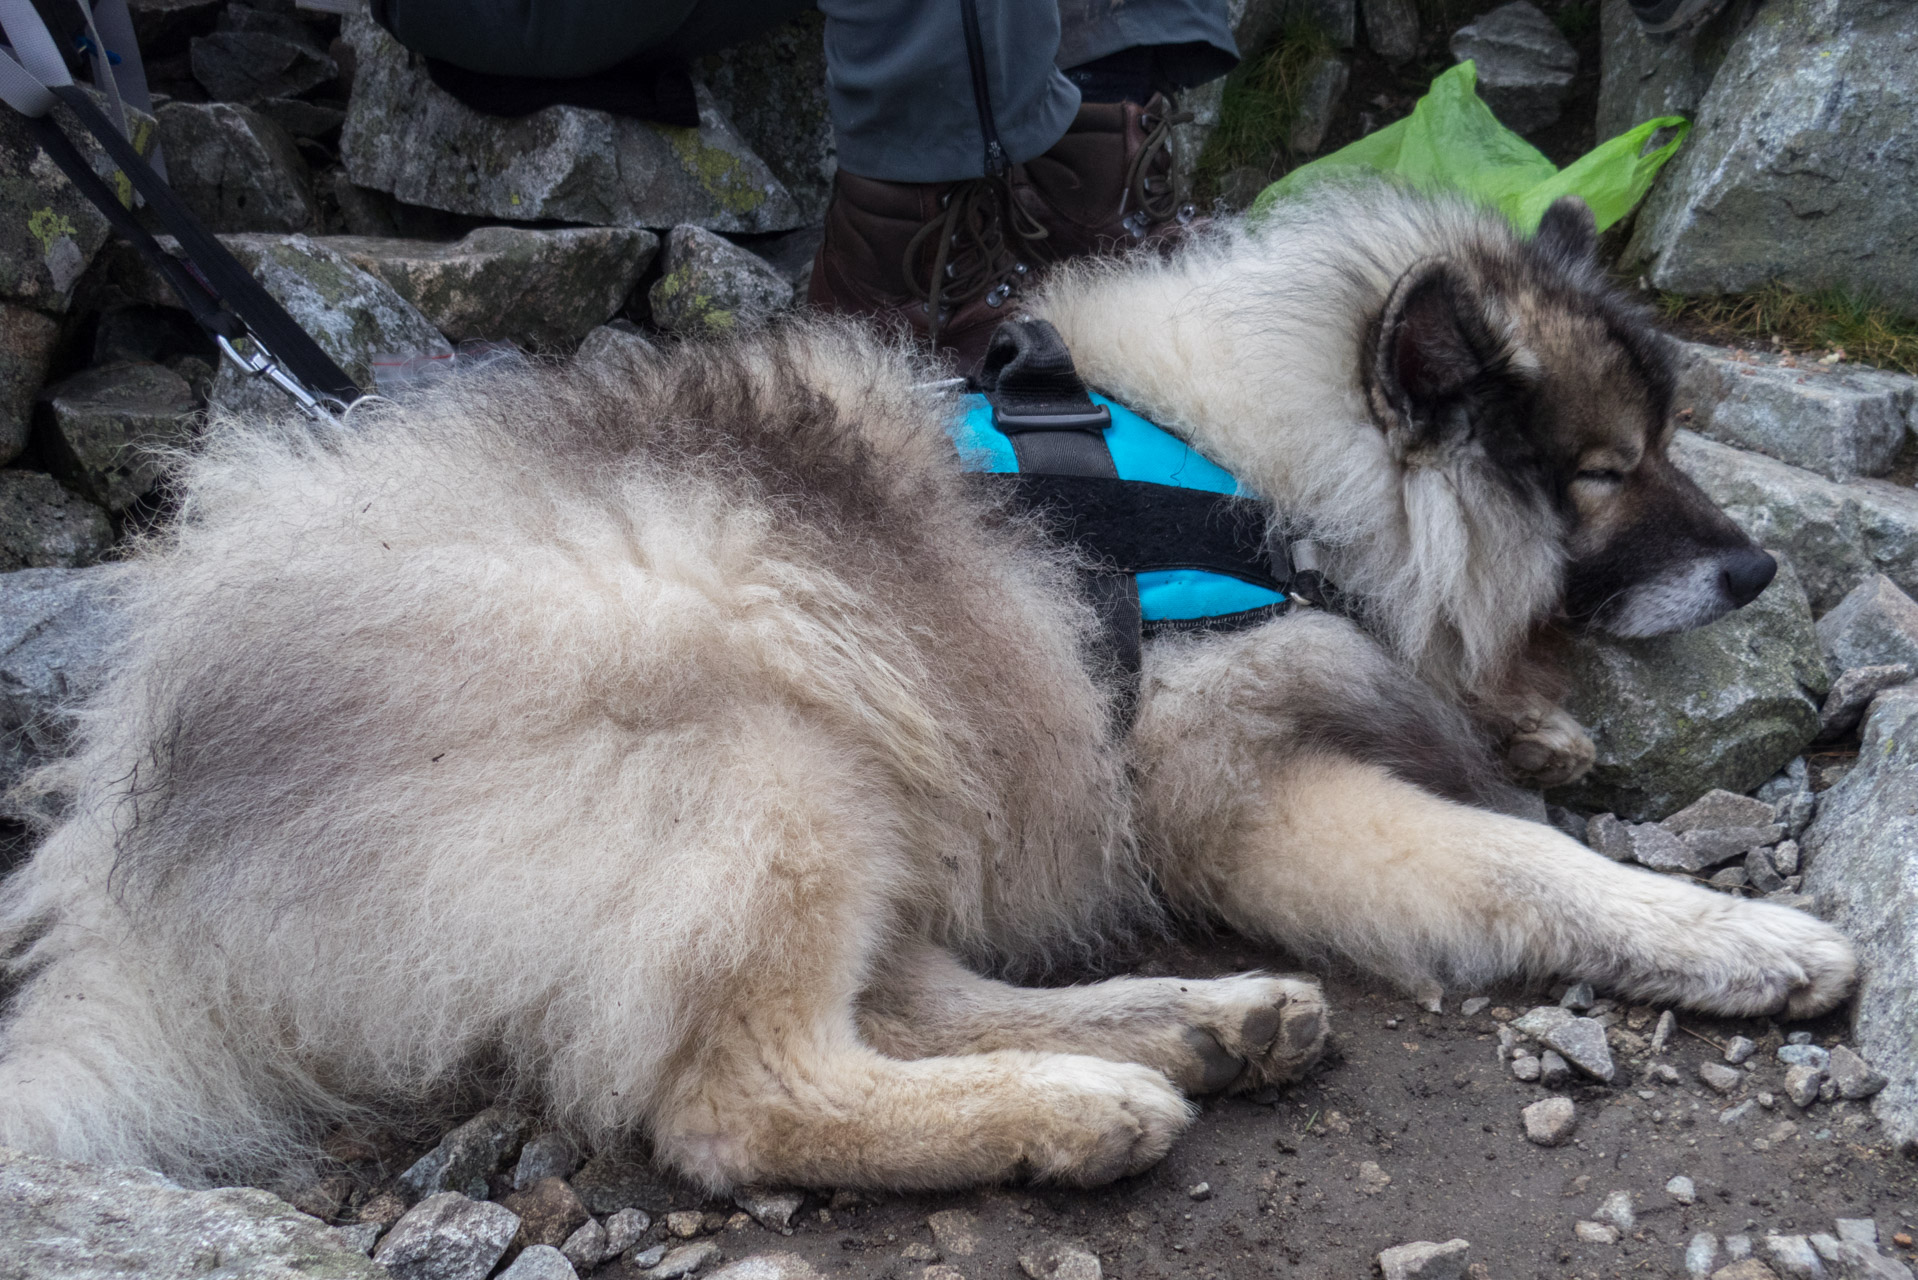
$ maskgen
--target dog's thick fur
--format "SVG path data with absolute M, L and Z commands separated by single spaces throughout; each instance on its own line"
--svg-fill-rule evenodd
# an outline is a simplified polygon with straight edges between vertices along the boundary
M 1061 329 L 1089 380 L 1176 430 L 1271 497 L 1278 517 L 1317 536 L 1360 621 L 1304 610 L 1241 633 L 1166 638 L 1149 645 L 1136 725 L 1117 737 L 1071 563 L 962 475 L 941 423 L 952 408 L 900 349 L 818 320 L 615 366 L 494 370 L 401 407 L 365 407 L 337 434 L 224 423 L 181 469 L 182 517 L 120 573 L 133 636 L 73 755 L 42 781 L 65 796 L 65 816 L 5 891 L 0 940 L 20 980 L 0 1058 L 0 1142 L 87 1160 L 152 1164 L 193 1180 L 270 1170 L 339 1120 L 428 1107 L 472 1085 L 516 1090 L 588 1136 L 644 1129 L 662 1159 L 715 1187 L 746 1181 L 937 1188 L 1021 1174 L 1091 1184 L 1156 1161 L 1188 1119 L 1186 1093 L 1292 1077 L 1320 1053 L 1326 1016 L 1313 984 L 1258 975 L 1030 990 L 987 979 L 1093 949 L 1171 908 L 1417 986 L 1562 972 L 1634 997 L 1731 1012 L 1825 1010 L 1848 989 L 1848 944 L 1812 917 L 1609 863 L 1550 828 L 1499 814 L 1487 734 L 1536 771 L 1576 772 L 1584 740 L 1528 673 L 1527 645 L 1559 609 L 1638 634 L 1722 614 L 1719 559 L 1757 554 L 1663 458 L 1670 375 L 1661 340 L 1599 281 L 1577 212 L 1557 208 L 1534 243 L 1481 213 L 1376 189 L 1306 203 L 1259 233 L 1220 233 L 1171 258 L 1072 271 L 1034 307 Z

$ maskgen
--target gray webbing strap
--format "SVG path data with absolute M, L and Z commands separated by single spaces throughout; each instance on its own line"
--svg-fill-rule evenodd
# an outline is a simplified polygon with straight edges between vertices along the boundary
M 0 49 L 0 99 L 25 115 L 36 118 L 46 115 L 55 103 L 51 89 L 73 84 L 66 65 L 50 33 L 29 0 L 0 0 L 0 29 L 4 31 L 10 49 Z
M 90 46 L 88 50 L 94 85 L 106 95 L 110 109 L 109 116 L 123 137 L 132 137 L 116 75 L 112 68 L 112 58 L 95 22 L 94 10 L 88 0 L 73 0 L 83 17 Z

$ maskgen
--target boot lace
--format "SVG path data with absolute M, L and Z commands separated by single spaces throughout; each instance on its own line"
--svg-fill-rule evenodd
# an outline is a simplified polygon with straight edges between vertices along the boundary
M 999 307 L 1015 294 L 1029 269 L 1019 256 L 1016 246 L 1045 238 L 1048 232 L 1010 198 L 1010 190 L 1002 178 L 991 176 L 956 183 L 942 198 L 943 213 L 920 228 L 908 243 L 902 265 L 905 282 L 912 295 L 926 304 L 930 340 L 934 348 L 947 310 L 982 297 L 990 307 Z M 935 241 L 929 281 L 921 283 L 920 258 L 929 241 Z
M 1173 220 L 1190 221 L 1194 207 L 1188 203 L 1178 172 L 1174 126 L 1193 122 L 1194 116 L 1190 110 L 1175 109 L 1162 97 L 1157 97 L 1149 106 L 1141 121 L 1148 131 L 1128 174 L 1127 185 L 1135 212 L 1124 221 L 1135 234 L 1143 234 L 1146 227 Z M 1162 174 L 1153 172 L 1161 155 L 1167 158 Z

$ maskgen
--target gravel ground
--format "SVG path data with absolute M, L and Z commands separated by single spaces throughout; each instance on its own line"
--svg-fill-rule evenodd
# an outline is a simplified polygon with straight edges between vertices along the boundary
M 1469 1240 L 1474 1277 L 1685 1276 L 1685 1248 L 1701 1232 L 1718 1238 L 1717 1267 L 1729 1264 L 1725 1238 L 1743 1235 L 1767 1258 L 1766 1234 L 1834 1233 L 1836 1219 L 1872 1219 L 1888 1255 L 1910 1262 L 1918 1226 L 1918 1162 L 1889 1148 L 1864 1102 L 1823 1102 L 1802 1113 L 1785 1098 L 1777 1051 L 1788 1031 L 1811 1031 L 1820 1046 L 1845 1042 L 1844 1015 L 1783 1028 L 1766 1021 L 1682 1017 L 1663 1053 L 1635 1053 L 1632 1039 L 1613 1033 L 1618 1073 L 1609 1085 L 1579 1078 L 1551 1087 L 1517 1081 L 1499 1055 L 1499 1027 L 1559 991 L 1450 992 L 1441 1015 L 1369 983 L 1335 976 L 1327 985 L 1336 1028 L 1333 1051 L 1308 1080 L 1283 1090 L 1212 1100 L 1164 1163 L 1140 1177 L 1090 1192 L 1001 1187 L 951 1195 L 809 1196 L 785 1235 L 644 1167 L 603 1156 L 574 1175 L 573 1184 L 599 1215 L 634 1204 L 654 1219 L 638 1246 L 682 1243 L 665 1220 L 669 1211 L 682 1232 L 698 1221 L 728 1262 L 777 1249 L 799 1255 L 829 1277 L 898 1280 L 1009 1280 L 1049 1242 L 1083 1245 L 1119 1280 L 1200 1280 L 1275 1276 L 1338 1280 L 1375 1275 L 1379 1251 L 1409 1241 Z M 1271 961 L 1228 939 L 1165 944 L 1148 955 L 1137 971 L 1203 977 Z M 1576 1103 L 1578 1128 L 1568 1144 L 1548 1149 L 1526 1140 L 1521 1108 L 1555 1094 Z M 1746 1077 L 1723 1094 L 1701 1082 L 1699 1071 L 1738 1035 L 1756 1042 Z M 1650 1040 L 1658 1011 L 1618 1007 L 1619 1029 Z M 615 1258 L 592 1274 L 636 1279 L 647 1273 Z M 1488 995 L 1488 1007 L 1463 1016 L 1462 997 Z M 1079 1275 L 1033 1263 L 1034 1280 Z M 1741 1119 L 1721 1123 L 1721 1113 L 1750 1101 Z M 356 1204 L 373 1191 L 362 1165 Z

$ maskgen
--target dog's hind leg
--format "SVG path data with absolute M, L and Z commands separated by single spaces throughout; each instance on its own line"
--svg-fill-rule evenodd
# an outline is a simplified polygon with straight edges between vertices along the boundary
M 1245 931 L 1306 950 L 1340 954 L 1412 988 L 1440 977 L 1474 985 L 1515 974 L 1557 974 L 1590 980 L 1621 995 L 1737 1015 L 1778 1012 L 1801 1018 L 1829 1009 L 1846 994 L 1854 971 L 1852 948 L 1837 931 L 1806 914 L 1773 904 L 1737 899 L 1687 882 L 1610 862 L 1550 827 L 1444 800 L 1376 766 L 1324 752 L 1291 756 L 1273 769 L 1233 838 L 1193 852 L 1184 872 L 1183 891 Z
M 981 977 L 945 950 L 924 944 L 889 959 L 860 1000 L 860 1024 L 868 1040 L 890 1056 L 908 1058 L 1018 1050 L 1080 1054 L 1155 1067 L 1190 1095 L 1296 1079 L 1322 1055 L 1327 1027 L 1325 1004 L 1317 983 L 1251 973 L 1212 980 L 1123 977 L 1086 985 L 1049 989 L 1024 988 Z

